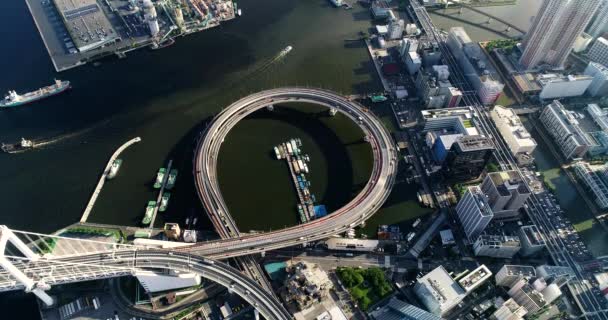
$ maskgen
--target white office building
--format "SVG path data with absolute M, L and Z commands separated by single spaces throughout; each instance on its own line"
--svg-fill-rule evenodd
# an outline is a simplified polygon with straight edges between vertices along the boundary
M 495 280 L 497 285 L 510 288 L 518 282 L 523 279 L 527 281 L 535 277 L 536 277 L 536 270 L 534 267 L 525 265 L 505 265 L 495 274 Z
M 575 97 L 583 95 L 593 81 L 593 77 L 585 75 L 567 75 L 567 76 L 559 74 L 542 74 L 537 77 L 537 81 L 542 88 L 538 98 L 545 100 L 550 99 L 571 97 Z
M 544 108 L 541 113 L 539 119 L 545 128 L 553 138 L 558 148 L 567 159 L 582 158 L 589 149 L 590 143 L 586 134 L 579 126 L 578 122 L 564 107 L 560 102 L 556 100 Z
M 480 234 L 482 233 L 493 218 L 493 213 L 486 197 L 478 186 L 471 186 L 457 204 L 456 211 L 463 228 L 470 241 L 475 241 Z
M 527 313 L 526 307 L 521 306 L 511 298 L 506 301 L 494 312 L 490 318 L 492 320 L 521 320 Z
M 593 16 L 600 4 L 600 0 L 578 0 L 574 1 L 554 0 L 545 0 L 542 3 L 538 13 L 533 22 L 522 43 L 524 50 L 520 62 L 524 66 L 529 69 L 542 65 L 547 65 L 558 68 L 563 67 L 570 53 L 577 38 L 584 30 Z
M 588 34 L 583 32 L 577 38 L 573 46 L 573 50 L 575 53 L 579 53 L 586 50 L 593 40 L 592 36 Z
M 578 178 L 583 181 L 585 186 L 588 191 L 593 197 L 597 205 L 602 209 L 608 209 L 608 185 L 601 179 L 601 175 L 597 172 L 602 167 L 594 168 L 587 162 L 579 161 L 573 165 L 574 170 Z
M 522 153 L 526 153 L 531 154 L 535 149 L 537 145 L 536 141 L 531 136 L 527 129 L 523 125 L 519 117 L 511 108 L 507 108 L 500 106 L 495 106 L 493 110 L 490 113 L 491 117 L 497 128 L 506 142 L 512 154 L 515 155 Z
M 403 19 L 393 19 L 389 22 L 388 29 L 388 39 L 393 40 L 401 39 L 402 38 L 405 27 L 405 23 Z
M 432 131 L 444 131 L 444 130 L 455 133 L 460 133 L 464 135 L 480 135 L 473 123 L 473 111 L 471 107 L 461 107 L 459 108 L 440 109 L 428 110 L 423 110 L 421 111 L 424 121 L 424 126 L 423 131 L 427 132 Z
M 587 90 L 590 95 L 594 97 L 608 96 L 608 67 L 595 62 L 591 62 L 586 69 L 584 73 L 589 76 L 594 77 L 590 85 Z
M 473 249 L 476 256 L 485 256 L 489 257 L 509 259 L 519 252 L 521 245 L 519 237 L 515 236 L 497 235 L 489 235 L 483 234 L 477 238 L 477 239 L 473 245 Z
M 605 66 L 608 66 L 608 39 L 602 38 L 604 37 L 599 37 L 594 43 L 589 51 L 588 56 L 591 61 L 599 63 Z
M 458 284 L 468 293 L 476 289 L 486 281 L 492 277 L 492 272 L 484 265 L 482 265 L 477 268 L 466 275 L 459 280 L 458 279 Z
M 438 316 L 442 317 L 459 304 L 465 297 L 467 292 L 453 279 L 442 265 L 418 279 L 414 289 L 417 296 L 427 309 L 430 312 Z
M 529 315 L 534 314 L 548 304 L 540 291 L 544 289 L 542 286 L 537 289 L 525 280 L 520 280 L 508 291 L 508 295 L 517 303 L 527 309 Z

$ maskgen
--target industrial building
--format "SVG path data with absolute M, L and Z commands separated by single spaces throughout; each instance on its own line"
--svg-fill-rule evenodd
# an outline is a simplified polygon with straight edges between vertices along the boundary
M 591 83 L 587 89 L 587 92 L 593 97 L 597 97 L 608 96 L 608 68 L 601 64 L 595 62 L 591 62 L 585 70 L 584 74 L 593 77 L 593 79 Z M 606 130 L 605 127 L 601 129 Z
M 605 166 L 592 167 L 588 162 L 579 161 L 572 166 L 578 178 L 584 182 L 585 188 L 593 197 L 597 205 L 602 209 L 608 209 L 608 186 L 602 177 L 601 173 L 597 171 L 605 171 Z
M 521 320 L 527 314 L 527 310 L 512 299 L 509 299 L 503 303 L 497 309 L 490 318 L 492 320 Z
M 546 244 L 539 231 L 537 225 L 529 225 L 527 226 L 522 226 L 519 230 L 519 237 L 521 242 L 521 246 L 520 255 L 525 257 L 533 255 L 543 250 Z
M 591 61 L 598 63 L 605 66 L 608 66 L 608 39 L 603 37 L 599 37 L 594 43 L 588 53 L 588 56 Z
M 542 65 L 546 65 L 553 68 L 561 68 L 566 61 L 578 36 L 583 32 L 585 28 L 589 23 L 600 4 L 600 0 L 580 0 L 574 1 L 552 0 L 544 0 L 533 22 L 522 43 L 523 53 L 520 62 L 525 68 L 532 69 Z
M 523 279 L 527 281 L 531 279 L 536 277 L 536 270 L 533 266 L 519 265 L 505 265 L 495 274 L 495 280 L 497 285 L 510 288 L 518 282 Z
M 80 52 L 85 52 L 120 41 L 120 37 L 117 33 L 99 5 L 96 0 L 82 0 L 78 1 L 60 0 L 53 0 L 53 3 L 57 9 L 69 34 L 72 41 L 66 43 L 67 48 L 74 47 Z
M 473 245 L 473 249 L 476 256 L 484 256 L 496 258 L 504 258 L 509 259 L 519 252 L 521 245 L 519 237 L 515 236 L 499 235 L 489 235 L 483 234 L 477 238 Z
M 531 136 L 520 120 L 519 116 L 511 109 L 496 105 L 490 113 L 491 117 L 497 128 L 506 142 L 512 154 L 515 155 L 522 153 L 531 154 L 535 149 L 537 145 L 536 141 Z
M 588 138 L 579 126 L 578 122 L 564 107 L 560 102 L 556 100 L 543 108 L 539 118 L 545 128 L 553 138 L 558 148 L 567 159 L 582 158 L 589 149 L 590 145 Z
M 389 301 L 388 304 L 378 309 L 371 312 L 370 313 L 371 318 L 375 320 L 440 320 L 440 317 L 426 311 L 415 306 L 411 305 L 396 298 L 392 297 Z
M 459 304 L 465 297 L 467 292 L 453 279 L 443 266 L 438 267 L 417 280 L 414 290 L 417 296 L 429 311 L 437 316 L 442 317 Z
M 473 86 L 481 102 L 486 105 L 495 103 L 503 91 L 504 84 L 500 82 L 498 74 L 489 61 L 479 44 L 472 41 L 462 27 L 455 27 L 450 29 L 447 42 L 451 52 L 452 52 L 463 70 L 465 76 Z
M 493 213 L 485 195 L 478 186 L 471 186 L 460 200 L 455 208 L 461 224 L 466 234 L 470 241 L 475 241 L 482 233 L 493 218 Z
M 331 250 L 339 250 L 354 251 L 369 252 L 374 251 L 377 249 L 379 242 L 378 240 L 373 240 L 355 239 L 345 238 L 333 237 L 326 240 L 327 247 Z
M 477 136 L 464 136 L 459 138 L 452 146 L 444 164 L 448 177 L 453 180 L 466 181 L 476 179 L 481 175 L 493 154 L 494 146 L 492 142 L 488 137 L 476 135 Z
M 480 186 L 482 192 L 486 195 L 494 215 L 493 219 L 515 219 L 519 217 L 519 211 L 531 194 L 524 181 L 517 171 L 506 171 L 502 172 L 496 172 L 488 173 Z
M 586 75 L 569 75 L 555 74 L 541 74 L 536 78 L 542 89 L 539 95 L 540 99 L 545 100 L 559 98 L 575 97 L 582 96 L 591 84 L 594 78 Z

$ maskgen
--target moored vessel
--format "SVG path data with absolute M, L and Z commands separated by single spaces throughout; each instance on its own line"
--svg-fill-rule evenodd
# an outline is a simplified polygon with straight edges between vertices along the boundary
M 153 216 L 154 214 L 154 210 L 156 206 L 156 201 L 149 201 L 147 206 L 146 209 L 145 214 L 142 220 L 142 224 L 150 224 Z
M 160 168 L 157 174 L 156 180 L 154 184 L 154 188 L 157 189 L 161 188 L 163 181 L 165 176 L 166 170 L 165 168 Z
M 171 194 L 168 192 L 164 192 L 161 198 L 159 210 L 161 212 L 167 211 L 166 210 L 168 206 Z
M 16 107 L 30 103 L 55 95 L 63 92 L 70 88 L 70 82 L 68 81 L 55 80 L 55 84 L 43 87 L 35 91 L 30 92 L 23 94 L 19 94 L 14 90 L 10 90 L 3 100 L 0 103 L 0 108 L 9 108 Z
M 171 189 L 174 187 L 178 173 L 178 170 L 176 169 L 172 169 L 171 171 L 170 169 L 169 175 L 167 179 L 167 183 L 165 187 L 166 188 L 170 190 Z
M 116 175 L 121 166 L 122 162 L 122 159 L 117 159 L 112 162 L 112 163 L 108 173 L 106 177 L 108 180 L 114 178 Z

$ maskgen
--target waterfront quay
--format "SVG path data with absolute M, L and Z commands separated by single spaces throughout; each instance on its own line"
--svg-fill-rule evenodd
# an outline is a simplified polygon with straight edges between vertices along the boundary
M 165 1 L 156 5 L 157 16 L 144 18 L 144 8 L 133 7 L 127 0 L 86 1 L 82 4 L 64 3 L 66 0 L 25 0 L 26 3 L 54 67 L 57 72 L 68 70 L 102 58 L 114 55 L 123 59 L 128 52 L 150 46 L 155 49 L 172 43 L 175 38 L 219 26 L 221 22 L 236 18 L 236 9 L 233 1 L 216 0 L 208 2 L 215 6 L 221 3 L 224 9 L 218 10 L 216 15 L 210 11 L 203 19 L 196 18 L 204 12 L 191 9 L 196 7 L 193 2 L 183 7 L 175 1 Z M 148 26 L 153 20 L 158 22 L 155 27 Z

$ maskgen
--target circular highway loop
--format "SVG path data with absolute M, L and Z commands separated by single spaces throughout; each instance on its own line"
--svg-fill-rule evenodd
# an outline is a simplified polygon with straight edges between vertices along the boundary
M 233 238 L 209 242 L 202 242 L 187 248 L 180 249 L 213 258 L 228 258 L 301 244 L 326 238 L 363 223 L 380 208 L 390 194 L 397 170 L 397 153 L 390 134 L 379 119 L 361 105 L 329 90 L 295 87 L 286 87 L 259 92 L 240 99 L 220 112 L 207 127 L 197 145 L 193 166 L 197 193 L 217 230 L 225 229 L 229 233 L 236 228 L 220 190 L 217 174 L 217 162 L 221 146 L 229 132 L 237 123 L 256 111 L 275 104 L 300 103 L 308 103 L 335 109 L 356 123 L 364 133 L 371 147 L 374 159 L 371 177 L 360 193 L 347 204 L 324 217 L 299 225 L 280 230 L 258 234 L 238 235 Z

